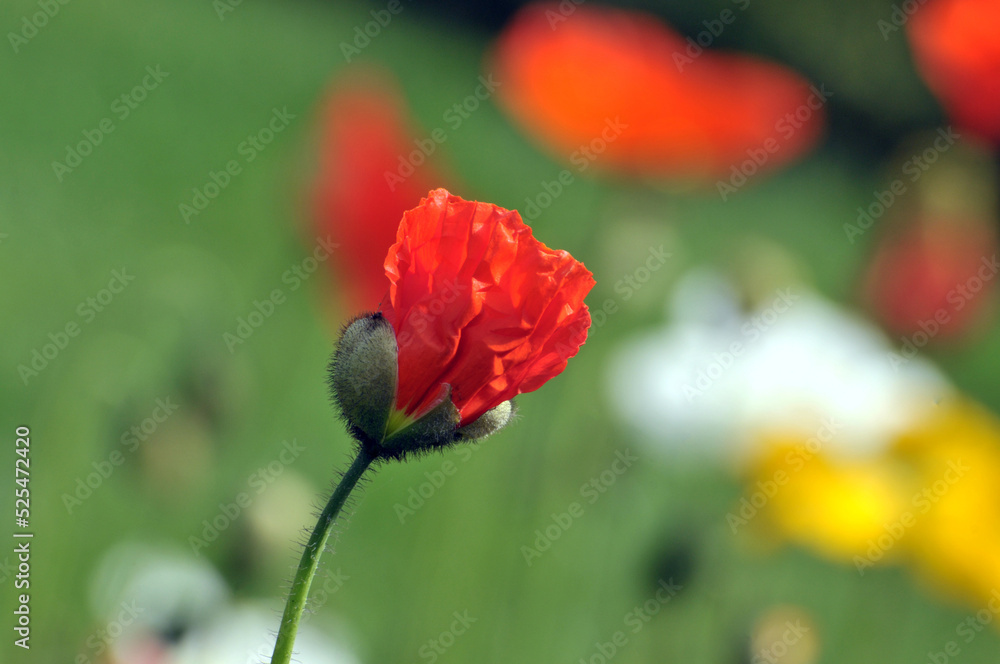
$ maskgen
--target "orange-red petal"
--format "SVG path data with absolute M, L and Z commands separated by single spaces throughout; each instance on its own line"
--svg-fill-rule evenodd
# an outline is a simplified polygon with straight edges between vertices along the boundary
M 532 391 L 560 373 L 585 340 L 590 321 L 584 298 L 595 283 L 590 272 L 567 252 L 551 250 L 535 238 L 518 213 L 491 204 L 466 201 L 441 189 L 431 191 L 418 207 L 406 213 L 384 264 L 391 288 L 384 314 L 395 328 L 399 350 L 398 409 L 417 416 L 425 410 L 444 383 L 452 387 L 452 399 L 462 416 L 462 425 L 473 421 L 486 411 L 520 393 Z

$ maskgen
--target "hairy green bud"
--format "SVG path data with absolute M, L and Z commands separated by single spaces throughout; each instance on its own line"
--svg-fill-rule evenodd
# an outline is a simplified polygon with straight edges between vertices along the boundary
M 393 328 L 380 313 L 360 315 L 345 326 L 339 344 L 330 364 L 329 381 L 333 398 L 354 434 L 361 432 L 369 441 L 381 441 L 384 436 L 390 412 L 394 405 L 398 380 L 397 345 Z
M 475 421 L 457 430 L 457 437 L 464 440 L 472 440 L 484 438 L 498 431 L 509 423 L 516 411 L 513 399 L 502 403 L 485 413 Z

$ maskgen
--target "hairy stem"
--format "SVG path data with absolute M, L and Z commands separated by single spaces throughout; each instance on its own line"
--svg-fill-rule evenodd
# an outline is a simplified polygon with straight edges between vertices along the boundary
M 293 581 L 278 633 L 271 664 L 289 664 L 297 631 L 306 603 L 311 584 L 315 575 L 320 557 L 326 546 L 336 520 L 347 498 L 361 477 L 375 458 L 362 447 L 358 455 L 344 475 L 322 512 L 305 548 Z

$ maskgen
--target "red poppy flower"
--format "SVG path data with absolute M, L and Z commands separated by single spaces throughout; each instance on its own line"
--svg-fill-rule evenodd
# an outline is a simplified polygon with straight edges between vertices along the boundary
M 796 158 L 815 144 L 822 130 L 824 97 L 799 75 L 782 66 L 744 55 L 719 54 L 705 50 L 650 15 L 635 12 L 579 6 L 567 14 L 563 4 L 530 5 L 516 16 L 497 41 L 492 67 L 500 82 L 498 94 L 503 107 L 539 141 L 582 170 L 593 164 L 637 174 L 699 178 L 718 177 L 755 154 L 762 156 L 754 168 L 772 168 Z
M 1000 24 L 1000 4 L 993 0 L 932 0 L 918 10 L 907 22 L 907 31 L 920 72 L 955 123 L 979 135 L 996 146 L 1000 146 Z
M 368 71 L 364 75 L 338 85 L 325 102 L 319 172 L 314 185 L 314 232 L 339 244 L 339 249 L 330 261 L 332 275 L 340 291 L 346 295 L 350 309 L 374 308 L 388 292 L 381 265 L 386 252 L 395 239 L 395 232 L 404 211 L 443 178 L 432 165 L 423 163 L 422 152 L 417 166 L 410 156 L 415 147 L 405 104 L 389 76 Z
M 567 252 L 550 249 L 536 239 L 518 213 L 491 204 L 466 201 L 437 188 L 404 216 L 384 264 L 391 285 L 383 313 L 395 331 L 398 353 L 398 385 L 394 410 L 416 420 L 439 402 L 450 385 L 450 397 L 461 416 L 461 426 L 474 422 L 487 411 L 521 393 L 533 391 L 560 373 L 586 340 L 591 318 L 583 299 L 595 283 L 591 273 Z
M 975 217 L 925 217 L 881 238 L 865 279 L 865 294 L 872 307 L 887 329 L 897 334 L 912 335 L 922 332 L 932 337 L 953 338 L 966 333 L 973 323 L 980 319 L 994 288 L 996 237 L 989 224 Z

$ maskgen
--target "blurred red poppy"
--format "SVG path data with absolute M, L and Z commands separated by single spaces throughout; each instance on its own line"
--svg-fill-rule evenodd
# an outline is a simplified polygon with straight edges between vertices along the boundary
M 1000 4 L 994 0 L 932 0 L 916 11 L 907 23 L 907 30 L 919 71 L 956 125 L 972 132 L 996 146 L 1000 146 Z
M 989 224 L 974 218 L 940 217 L 925 217 L 880 239 L 865 279 L 865 294 L 877 316 L 892 333 L 907 335 L 924 334 L 929 338 L 953 338 L 965 332 L 980 315 L 993 289 L 998 267 L 996 260 L 996 238 Z
M 398 347 L 398 386 L 395 409 L 417 419 L 438 400 L 445 385 L 451 386 L 451 400 L 460 412 L 462 426 L 477 420 L 483 413 L 521 393 L 534 391 L 563 370 L 585 341 L 591 320 L 584 298 L 595 283 L 591 273 L 567 252 L 550 249 L 536 239 L 518 213 L 491 204 L 466 201 L 438 188 L 402 217 L 396 240 L 383 264 L 391 286 L 383 314 L 394 328 Z
M 636 12 L 578 6 L 570 14 L 554 3 L 523 8 L 499 37 L 491 65 L 500 82 L 499 99 L 514 119 L 545 146 L 583 171 L 592 163 L 631 174 L 691 178 L 713 178 L 725 175 L 738 164 L 752 158 L 754 171 L 774 168 L 795 159 L 815 144 L 822 130 L 826 95 L 788 68 L 752 56 L 711 52 L 682 36 L 652 16 Z
M 374 309 L 387 292 L 382 265 L 404 212 L 431 188 L 445 181 L 431 163 L 423 163 L 427 157 L 416 148 L 413 130 L 405 103 L 394 82 L 387 75 L 370 71 L 335 86 L 324 103 L 319 170 L 313 189 L 313 220 L 316 233 L 341 245 L 329 262 L 336 288 L 346 297 L 348 309 Z

